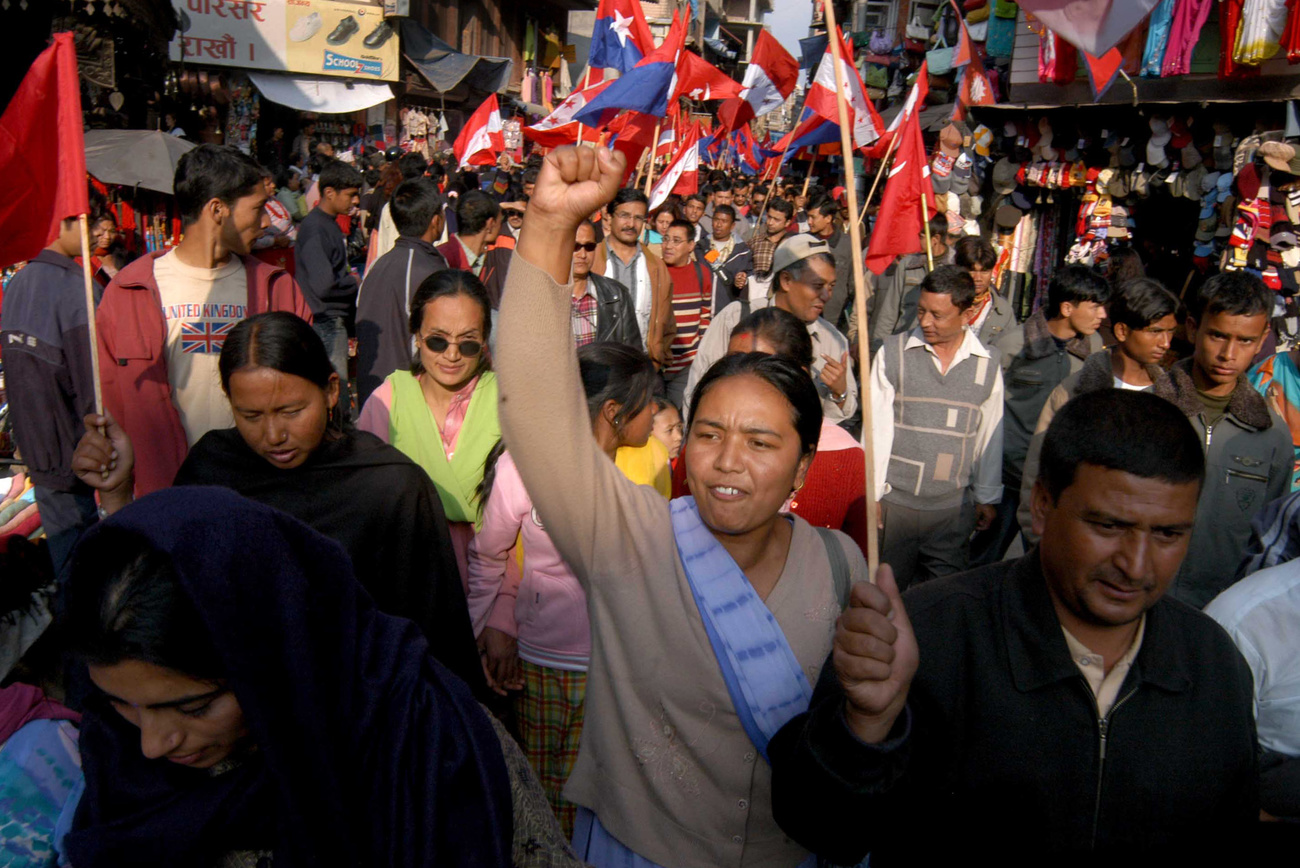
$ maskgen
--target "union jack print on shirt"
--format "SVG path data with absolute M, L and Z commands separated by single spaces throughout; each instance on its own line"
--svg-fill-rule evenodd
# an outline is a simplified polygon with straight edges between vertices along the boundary
M 220 353 L 225 339 L 236 323 L 232 321 L 187 321 L 181 323 L 181 350 L 186 353 Z

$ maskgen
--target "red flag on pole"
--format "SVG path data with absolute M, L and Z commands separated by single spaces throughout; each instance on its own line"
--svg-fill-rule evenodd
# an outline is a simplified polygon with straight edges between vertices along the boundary
M 500 114 L 497 96 L 493 92 L 469 118 L 454 142 L 453 149 L 460 169 L 478 165 L 492 165 L 505 149 L 503 124 Z
M 727 100 L 719 107 L 718 118 L 725 128 L 733 130 L 757 116 L 761 116 L 780 107 L 793 91 L 799 76 L 799 64 L 767 29 L 763 29 L 758 38 L 742 84 L 743 89 L 739 98 Z
M 649 197 L 649 209 L 653 210 L 663 203 L 672 192 L 687 196 L 698 191 L 699 155 L 698 151 L 699 127 L 692 126 L 684 135 L 684 139 L 677 151 L 677 156 L 654 186 Z
M 900 139 L 884 192 L 879 213 L 866 257 L 866 266 L 878 275 L 900 254 L 922 252 L 923 215 L 920 197 L 925 196 L 930 215 L 937 213 L 926 153 L 920 128 L 919 112 L 913 111 L 898 132 Z
M 0 170 L 6 179 L 9 195 L 0 199 L 0 268 L 31 258 L 58 236 L 63 220 L 89 212 L 83 129 L 76 59 L 72 33 L 57 33 L 51 45 L 36 58 L 0 119 Z

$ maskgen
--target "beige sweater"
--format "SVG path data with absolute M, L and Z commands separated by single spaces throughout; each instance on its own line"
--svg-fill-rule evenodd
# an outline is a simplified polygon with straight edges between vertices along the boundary
M 580 754 L 564 795 L 595 812 L 609 832 L 643 857 L 672 868 L 715 868 L 719 866 L 793 868 L 808 854 L 780 831 L 771 814 L 771 770 L 747 737 L 734 710 L 695 603 L 675 545 L 668 504 L 654 489 L 630 483 L 602 453 L 591 434 L 570 327 L 570 289 L 515 255 L 504 292 L 496 366 L 500 385 L 500 419 L 504 438 L 544 526 L 586 590 L 593 638 Z M 785 568 L 767 602 L 812 684 L 829 654 L 838 610 L 826 549 L 814 529 L 797 516 Z M 856 545 L 839 533 L 855 582 L 866 579 L 866 565 Z

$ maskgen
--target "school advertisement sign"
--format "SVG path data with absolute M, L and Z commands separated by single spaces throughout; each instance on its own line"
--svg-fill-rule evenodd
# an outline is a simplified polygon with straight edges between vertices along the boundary
M 170 46 L 170 58 L 195 63 L 374 80 L 397 81 L 399 70 L 399 39 L 395 24 L 384 21 L 383 6 L 335 0 L 172 0 L 182 27 Z

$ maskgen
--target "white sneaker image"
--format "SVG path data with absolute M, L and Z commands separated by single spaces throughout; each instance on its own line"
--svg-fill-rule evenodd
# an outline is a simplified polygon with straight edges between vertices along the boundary
M 308 15 L 299 19 L 289 31 L 289 40 L 296 42 L 304 42 L 309 40 L 321 29 L 323 22 L 320 13 L 314 11 Z

